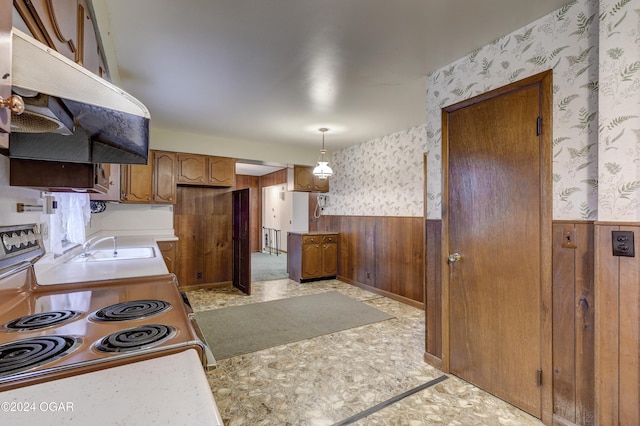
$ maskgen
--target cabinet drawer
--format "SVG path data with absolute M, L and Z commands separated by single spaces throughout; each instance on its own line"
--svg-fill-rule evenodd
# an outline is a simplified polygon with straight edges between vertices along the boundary
M 316 235 L 307 235 L 302 237 L 302 244 L 317 244 L 321 242 L 322 240 L 322 238 L 320 236 Z
M 337 235 L 325 235 L 323 236 L 322 237 L 322 242 L 325 243 L 332 243 L 337 242 Z

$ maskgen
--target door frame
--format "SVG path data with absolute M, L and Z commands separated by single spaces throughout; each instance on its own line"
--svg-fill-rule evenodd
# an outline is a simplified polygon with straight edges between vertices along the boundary
M 540 131 L 540 208 L 540 275 L 541 281 L 540 296 L 541 338 L 540 347 L 541 357 L 540 364 L 543 372 L 541 390 L 541 420 L 546 424 L 551 424 L 553 416 L 553 389 L 552 344 L 552 192 L 552 152 L 551 148 L 552 136 L 552 70 L 543 72 L 446 107 L 442 109 L 442 236 L 441 244 L 442 314 L 442 370 L 450 374 L 450 297 L 449 266 L 447 262 L 449 251 L 449 214 L 448 210 L 449 198 L 449 153 L 448 114 L 455 111 L 513 91 L 534 85 L 540 85 L 541 101 L 540 107 L 542 119 Z

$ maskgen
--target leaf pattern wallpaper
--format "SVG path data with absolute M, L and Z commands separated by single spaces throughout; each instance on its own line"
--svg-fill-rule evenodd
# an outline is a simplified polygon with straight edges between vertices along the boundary
M 640 208 L 639 204 L 640 192 L 640 0 L 624 0 L 615 2 L 600 2 L 600 58 L 599 139 L 598 153 L 600 166 L 598 183 L 599 199 L 599 220 L 640 221 Z
M 372 216 L 423 216 L 423 159 L 426 143 L 426 135 L 423 125 L 344 149 L 334 153 L 330 164 L 334 171 L 334 175 L 331 179 L 327 206 L 324 214 L 335 215 Z
M 549 69 L 553 70 L 553 134 L 552 138 L 553 220 L 594 220 L 627 221 L 640 220 L 640 0 L 599 1 L 595 0 L 574 0 L 550 14 L 483 47 L 427 76 L 425 124 L 388 136 L 335 152 L 331 164 L 334 169 L 326 214 L 380 216 L 423 216 L 425 203 L 428 219 L 441 219 L 442 148 L 441 108 Z M 426 195 L 423 184 L 423 153 L 427 156 Z

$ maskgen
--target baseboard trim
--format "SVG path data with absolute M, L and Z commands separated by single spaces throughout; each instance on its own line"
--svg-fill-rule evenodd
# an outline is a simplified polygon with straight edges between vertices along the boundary
M 424 355 L 424 361 L 428 364 L 440 370 L 442 370 L 442 359 L 434 355 L 427 352 L 425 352 Z
M 356 281 L 342 276 L 337 276 L 338 280 L 345 282 L 366 290 L 389 298 L 397 301 L 414 307 L 419 309 L 424 310 L 424 303 L 413 300 L 406 297 L 402 296 L 379 289 Z

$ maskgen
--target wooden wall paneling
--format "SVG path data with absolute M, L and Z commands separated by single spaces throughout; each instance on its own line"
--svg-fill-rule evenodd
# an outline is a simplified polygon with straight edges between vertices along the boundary
M 423 226 L 423 218 L 392 217 L 332 216 L 322 216 L 317 222 L 317 231 L 339 232 L 338 277 L 345 281 L 396 299 L 420 308 L 424 307 Z M 392 242 L 385 247 L 380 246 L 383 239 L 388 239 Z
M 634 231 L 635 257 L 620 257 L 620 276 L 619 295 L 620 299 L 619 312 L 619 393 L 619 425 L 640 425 L 640 298 L 640 227 L 621 226 L 620 231 Z
M 596 336 L 595 341 L 596 353 L 595 357 L 596 409 L 596 422 L 600 425 L 616 425 L 621 424 L 619 420 L 619 401 L 620 397 L 618 382 L 620 372 L 619 365 L 619 290 L 619 257 L 612 256 L 612 242 L 611 231 L 619 230 L 619 226 L 601 225 L 596 225 L 596 260 L 595 269 L 597 274 L 596 283 Z
M 595 351 L 595 323 L 594 318 L 595 314 L 595 300 L 594 293 L 595 285 L 594 264 L 595 250 L 594 227 L 593 223 L 576 223 L 577 246 L 575 261 L 575 299 L 574 303 L 576 315 L 575 324 L 575 364 L 576 396 L 575 423 L 582 425 L 593 425 L 595 421 L 595 367 L 594 363 Z
M 433 357 L 441 360 L 442 356 L 442 284 L 441 276 L 442 272 L 440 259 L 441 253 L 441 220 L 427 220 L 425 226 L 426 230 L 425 255 L 425 314 L 426 318 L 425 329 L 426 334 L 425 338 L 426 352 Z
M 423 241 L 422 218 L 411 218 L 383 217 L 376 220 L 375 239 L 376 243 L 375 248 L 376 288 L 414 300 L 424 301 L 423 285 Z
M 565 229 L 574 228 L 573 224 L 559 223 L 553 225 L 553 324 L 553 386 L 554 390 L 553 401 L 553 411 L 555 415 L 574 423 L 576 422 L 575 413 L 576 402 L 575 339 L 575 268 L 576 248 L 562 248 Z
M 278 184 L 287 183 L 287 168 L 270 173 L 266 175 L 260 176 L 260 186 L 261 188 L 269 186 L 278 185 Z

